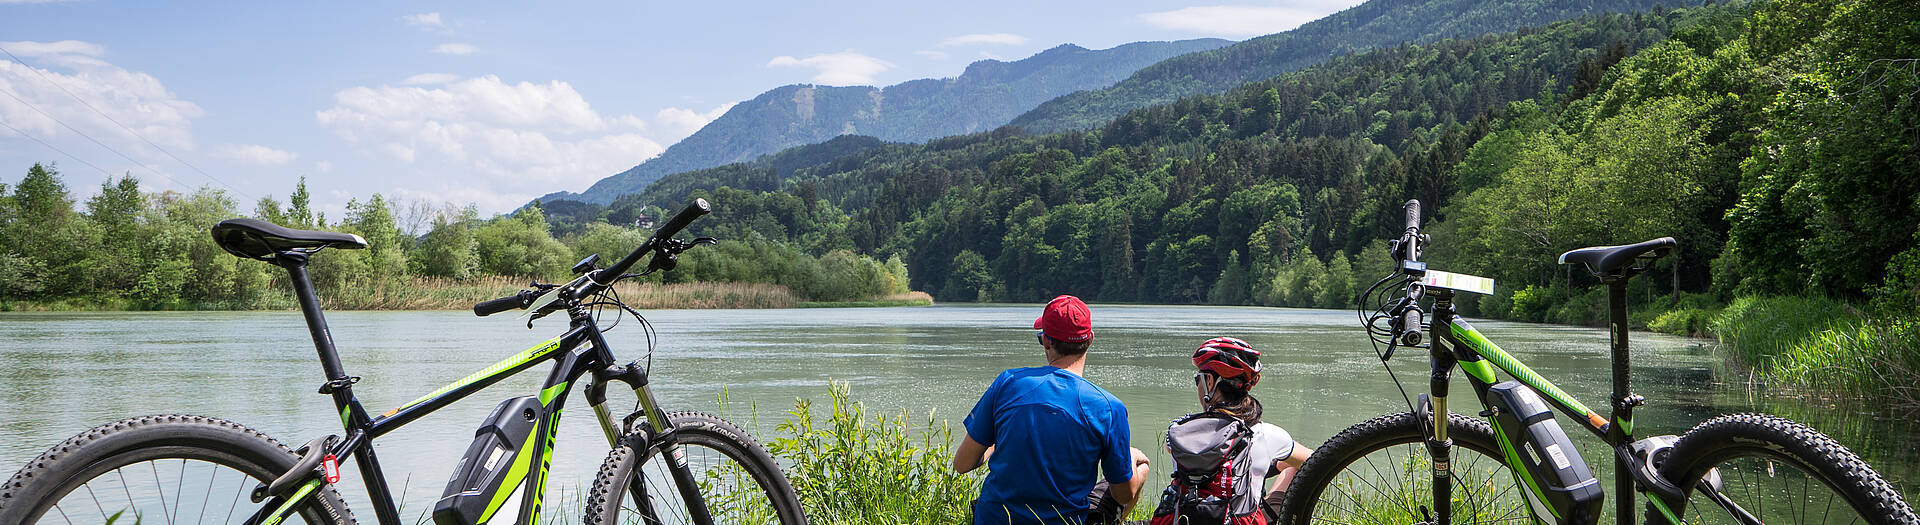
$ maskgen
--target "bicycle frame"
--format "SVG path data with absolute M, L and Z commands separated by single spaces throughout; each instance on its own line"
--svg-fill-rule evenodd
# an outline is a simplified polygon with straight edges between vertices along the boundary
M 1610 397 L 1611 415 L 1603 417 L 1532 370 L 1514 356 L 1501 349 L 1457 315 L 1453 305 L 1453 292 L 1440 287 L 1428 292 L 1434 299 L 1430 351 L 1432 404 L 1428 448 L 1434 462 L 1435 503 L 1451 501 L 1450 468 L 1449 459 L 1451 443 L 1446 434 L 1448 382 L 1455 366 L 1464 371 L 1484 410 L 1489 389 L 1498 382 L 1496 369 L 1540 393 L 1547 403 L 1604 442 L 1614 450 L 1617 524 L 1633 524 L 1635 488 L 1664 495 L 1678 495 L 1678 489 L 1645 473 L 1644 463 L 1632 453 L 1633 436 L 1632 411 L 1645 400 L 1630 392 L 1624 279 L 1608 282 L 1612 327 L 1613 393 Z M 1519 468 L 1514 449 L 1503 451 L 1517 481 L 1528 491 L 1527 498 L 1539 498 L 1539 483 L 1526 469 Z M 1646 498 L 1675 523 L 1680 522 L 1659 496 Z M 1449 505 L 1437 504 L 1437 523 L 1448 524 L 1451 518 Z M 1536 520 L 1550 524 L 1553 516 L 1542 516 L 1529 504 Z
M 359 378 L 345 374 L 307 271 L 306 253 L 286 252 L 271 262 L 287 269 L 327 379 L 319 393 L 331 395 L 346 434 L 324 451 L 342 461 L 351 458 L 357 462 L 378 520 L 383 525 L 400 525 L 398 510 L 373 447 L 374 439 L 545 361 L 556 361 L 537 397 L 547 411 L 524 446 L 512 460 L 513 472 L 524 472 L 523 482 L 506 484 L 494 495 L 482 522 L 501 512 L 515 512 L 520 523 L 535 523 L 540 511 L 558 420 L 567 399 L 569 387 L 591 373 L 585 395 L 611 446 L 620 446 L 619 438 L 634 429 L 616 422 L 605 404 L 605 385 L 616 380 L 630 385 L 639 399 L 652 436 L 648 446 L 673 455 L 677 445 L 666 416 L 650 392 L 645 369 L 635 364 L 617 365 L 597 325 L 585 308 L 569 308 L 570 329 L 564 334 L 527 349 L 377 417 L 371 417 L 351 390 Z M 266 501 L 250 523 L 277 524 L 293 513 L 300 502 L 313 494 L 326 482 L 315 473 L 308 474 L 293 493 Z M 669 461 L 675 483 L 697 523 L 710 523 L 705 505 L 685 461 Z M 505 503 L 519 499 L 518 509 Z M 639 495 L 643 487 L 629 487 Z

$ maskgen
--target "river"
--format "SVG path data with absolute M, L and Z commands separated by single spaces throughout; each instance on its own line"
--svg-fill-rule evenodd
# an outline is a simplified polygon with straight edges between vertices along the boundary
M 8 474 L 48 447 L 73 434 L 117 418 L 154 413 L 188 413 L 231 419 L 294 445 L 341 428 L 327 397 L 315 394 L 322 372 L 297 312 L 160 312 L 156 313 L 0 313 L 0 429 L 0 473 Z M 828 381 L 844 381 L 872 411 L 912 413 L 909 421 L 960 420 L 999 370 L 1043 363 L 1030 327 L 1038 305 L 939 306 L 920 308 L 647 311 L 660 336 L 651 378 L 666 408 L 721 411 L 766 440 L 798 396 L 825 401 Z M 1263 351 L 1266 374 L 1254 393 L 1265 405 L 1266 417 L 1311 446 L 1368 416 L 1406 408 L 1350 311 L 1230 307 L 1094 305 L 1095 339 L 1085 374 L 1129 405 L 1134 446 L 1152 452 L 1169 419 L 1197 409 L 1188 357 L 1196 344 L 1218 334 L 1244 338 Z M 1649 399 L 1636 426 L 1643 435 L 1683 432 L 1694 423 L 1719 414 L 1761 410 L 1796 418 L 1839 438 L 1913 497 L 1920 482 L 1920 426 L 1876 409 L 1768 392 L 1749 386 L 1747 371 L 1728 366 L 1711 342 L 1636 331 L 1633 335 L 1633 387 Z M 354 388 L 369 411 L 382 412 L 564 331 L 564 319 L 544 319 L 529 331 L 521 319 L 442 312 L 330 312 L 329 319 L 347 371 L 364 379 Z M 547 372 L 538 367 L 386 435 L 376 444 L 393 488 L 405 492 L 403 516 L 410 521 L 430 508 L 479 423 L 501 398 L 534 393 Z M 1590 407 L 1604 408 L 1609 378 L 1607 334 L 1599 329 L 1482 321 L 1474 326 Z M 606 453 L 604 438 L 577 396 L 563 416 L 549 500 L 572 506 Z M 622 360 L 643 357 L 646 348 L 640 325 L 628 320 L 607 335 Z M 1411 394 L 1424 391 L 1425 353 L 1404 351 L 1393 364 Z M 356 473 L 349 467 L 341 489 L 362 519 L 373 518 Z M 1575 435 L 1597 470 L 1611 470 L 1589 435 Z

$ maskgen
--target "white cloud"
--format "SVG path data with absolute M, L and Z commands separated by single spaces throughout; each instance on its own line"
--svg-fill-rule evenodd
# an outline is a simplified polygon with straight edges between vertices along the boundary
M 782 56 L 776 57 L 768 62 L 767 67 L 803 67 L 816 69 L 818 73 L 811 79 L 817 83 L 831 85 L 865 85 L 874 83 L 874 76 L 895 66 L 889 62 L 857 53 L 850 49 L 839 53 L 818 55 L 802 59 L 797 59 L 791 56 Z
M 436 12 L 424 13 L 403 16 L 399 18 L 408 26 L 419 28 L 425 31 L 445 30 L 446 26 L 442 21 L 440 13 Z
M 446 43 L 438 46 L 431 51 L 435 53 L 455 55 L 466 55 L 471 54 L 477 51 L 476 47 L 469 44 L 461 43 Z
M 107 53 L 101 45 L 76 41 L 51 42 L 0 42 L 0 46 L 32 64 L 0 60 L 0 88 L 18 97 L 0 97 L 0 120 L 57 146 L 67 143 L 75 146 L 63 149 L 99 161 L 118 157 L 100 150 L 74 131 L 100 141 L 125 154 L 153 159 L 161 155 L 145 141 L 182 152 L 195 148 L 191 120 L 204 115 L 204 111 L 194 103 L 179 99 L 158 79 L 145 73 L 129 71 L 100 59 Z M 137 131 L 138 137 L 128 133 L 127 128 Z
M 930 50 L 918 50 L 914 52 L 917 55 L 934 60 L 944 60 L 949 57 L 948 53 L 940 51 Z
M 249 164 L 268 166 L 273 165 L 284 165 L 294 160 L 298 157 L 297 153 L 280 150 L 258 145 L 242 145 L 228 144 L 216 148 L 209 154 L 215 157 L 227 159 Z
M 938 47 L 972 46 L 987 45 L 1025 45 L 1029 40 L 1021 35 L 1006 33 L 994 33 L 992 34 L 970 34 L 953 37 L 941 42 Z
M 416 170 L 420 175 L 406 179 L 407 187 L 438 202 L 476 202 L 488 211 L 504 211 L 542 194 L 561 189 L 576 189 L 656 155 L 665 148 L 658 142 L 640 134 L 642 120 L 629 115 L 609 116 L 596 112 L 570 84 L 558 81 L 508 84 L 495 76 L 482 76 L 430 87 L 408 86 L 355 87 L 335 92 L 335 106 L 315 113 L 317 122 L 371 155 L 387 157 L 405 165 L 395 171 Z
M 440 73 L 425 73 L 413 75 L 401 82 L 406 85 L 433 85 L 444 84 L 460 79 L 456 75 Z
M 695 132 L 724 114 L 733 107 L 734 103 L 727 103 L 717 107 L 705 113 L 699 113 L 694 110 L 679 108 L 668 108 L 660 110 L 656 115 L 655 121 L 663 126 L 665 132 L 672 135 L 669 137 L 655 137 L 669 139 L 662 142 L 675 142 Z
M 317 173 L 325 174 L 333 171 L 333 165 L 330 161 L 322 160 L 314 163 L 313 170 Z
M 1322 17 L 1326 13 L 1319 10 L 1284 7 L 1233 5 L 1187 7 L 1176 10 L 1141 14 L 1141 18 L 1150 24 L 1165 29 L 1184 31 L 1206 35 L 1240 37 L 1264 35 L 1290 30 L 1306 22 Z

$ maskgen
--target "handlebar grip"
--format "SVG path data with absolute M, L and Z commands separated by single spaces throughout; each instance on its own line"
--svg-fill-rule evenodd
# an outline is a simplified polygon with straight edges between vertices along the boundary
M 1421 327 L 1423 316 L 1422 311 L 1416 308 L 1409 308 L 1402 314 L 1401 323 L 1402 329 L 1401 340 L 1403 344 L 1410 346 L 1419 345 L 1421 338 Z
M 530 298 L 528 292 L 522 291 L 515 295 L 477 303 L 473 307 L 474 315 L 482 317 L 506 311 L 524 308 L 530 304 Z
M 653 237 L 661 239 L 671 238 L 697 218 L 711 212 L 711 204 L 703 198 L 697 198 L 684 208 L 654 233 Z
M 1406 229 L 1415 230 L 1419 228 L 1421 219 L 1421 207 L 1420 202 L 1416 199 L 1410 199 L 1405 205 L 1405 213 Z

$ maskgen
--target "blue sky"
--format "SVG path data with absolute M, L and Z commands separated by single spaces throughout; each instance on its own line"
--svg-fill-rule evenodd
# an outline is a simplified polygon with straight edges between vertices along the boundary
M 1285 30 L 1355 4 L 1358 0 L 1296 0 L 1235 4 L 1123 1 L 735 3 L 731 2 L 517 3 L 389 2 L 346 5 L 224 2 L 196 3 L 0 0 L 0 65 L 0 174 L 0 182 L 15 183 L 34 162 L 56 162 L 73 194 L 84 200 L 109 174 L 132 173 L 150 191 L 190 191 L 203 185 L 223 189 L 247 212 L 260 196 L 283 200 L 298 178 L 306 175 L 317 205 L 335 218 L 348 200 L 378 193 L 403 203 L 477 205 L 483 213 L 501 213 L 548 191 L 575 191 L 651 157 L 722 113 L 731 104 L 785 84 L 887 85 L 918 78 L 955 77 L 972 61 L 990 58 L 1014 60 L 1067 42 L 1098 50 L 1135 41 L 1217 37 L 1237 40 Z

